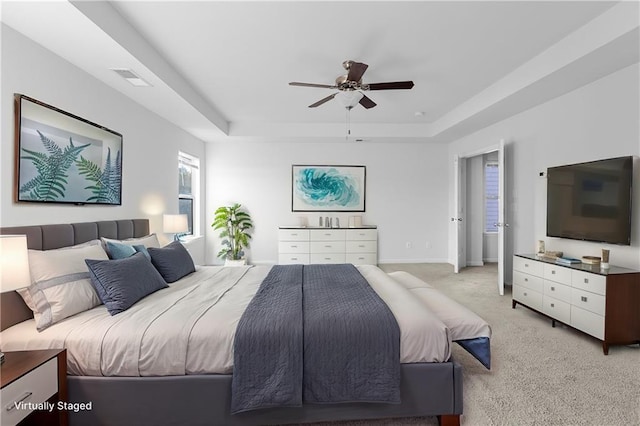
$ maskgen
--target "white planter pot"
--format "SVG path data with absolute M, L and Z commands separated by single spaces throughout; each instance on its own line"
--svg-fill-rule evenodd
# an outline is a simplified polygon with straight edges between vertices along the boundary
M 230 260 L 232 259 L 225 259 L 225 266 L 231 266 L 229 267 L 238 266 L 244 266 L 247 264 L 246 259 Z

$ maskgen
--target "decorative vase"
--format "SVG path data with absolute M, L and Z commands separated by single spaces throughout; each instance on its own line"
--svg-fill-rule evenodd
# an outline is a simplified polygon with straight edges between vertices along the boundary
M 225 259 L 225 266 L 233 267 L 240 266 L 245 266 L 247 263 L 246 259 L 242 258 L 244 259 Z

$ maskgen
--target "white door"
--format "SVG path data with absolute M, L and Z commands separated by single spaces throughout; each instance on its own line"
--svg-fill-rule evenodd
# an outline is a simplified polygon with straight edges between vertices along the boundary
M 505 153 L 504 138 L 499 142 L 498 157 L 498 221 L 497 225 L 498 233 L 498 289 L 500 295 L 504 295 L 505 263 L 505 244 L 506 232 L 509 225 L 506 221 L 505 210 L 505 177 L 506 173 L 505 160 Z
M 466 158 L 470 158 L 475 156 L 497 151 L 499 171 L 498 176 L 498 221 L 497 225 L 498 231 L 498 290 L 500 295 L 504 295 L 504 286 L 506 262 L 505 255 L 505 246 L 506 234 L 509 228 L 505 213 L 506 209 L 505 193 L 506 193 L 505 181 L 507 166 L 505 156 L 505 144 L 503 139 L 498 144 L 466 154 L 464 157 L 454 156 L 454 209 L 450 220 L 453 227 L 453 250 L 448 254 L 453 258 L 454 272 L 458 273 L 460 269 L 466 267 L 466 233 L 465 216 L 466 208 L 465 204 L 466 198 Z
M 466 243 L 465 218 L 464 214 L 465 210 L 466 192 L 466 158 L 454 156 L 454 193 L 455 191 L 453 216 L 449 219 L 454 229 L 454 273 L 458 273 L 462 268 L 466 267 Z

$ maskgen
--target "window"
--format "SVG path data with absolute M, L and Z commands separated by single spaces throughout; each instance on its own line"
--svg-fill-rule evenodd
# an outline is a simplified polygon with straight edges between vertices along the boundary
M 493 233 L 498 232 L 498 228 L 496 225 L 499 220 L 498 210 L 499 208 L 499 170 L 498 163 L 490 162 L 486 162 L 484 169 L 484 178 L 485 210 L 485 233 Z
M 178 159 L 179 189 L 178 187 L 179 199 L 178 210 L 179 214 L 186 214 L 188 219 L 188 230 L 187 234 L 193 235 L 198 233 L 199 199 L 199 159 L 179 151 Z

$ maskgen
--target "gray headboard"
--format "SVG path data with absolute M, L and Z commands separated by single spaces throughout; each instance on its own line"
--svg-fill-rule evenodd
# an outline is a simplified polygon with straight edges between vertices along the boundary
M 122 220 L 62 224 L 9 227 L 0 228 L 0 234 L 26 234 L 28 249 L 41 250 L 48 250 L 71 246 L 100 238 L 125 239 L 135 237 L 141 237 L 149 234 L 149 219 L 126 219 Z M 19 294 L 15 291 L 0 293 L 0 331 L 33 317 L 32 311 L 28 308 Z

